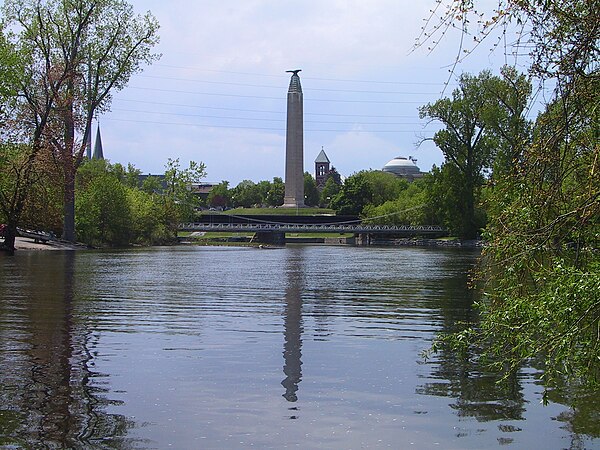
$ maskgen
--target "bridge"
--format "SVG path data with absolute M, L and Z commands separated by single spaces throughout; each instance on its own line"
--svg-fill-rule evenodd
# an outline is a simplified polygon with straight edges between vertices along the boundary
M 447 234 L 447 230 L 439 226 L 417 226 L 401 225 L 395 226 L 362 224 L 358 220 L 338 222 L 334 219 L 328 223 L 307 223 L 306 217 L 297 224 L 293 217 L 284 222 L 280 216 L 276 222 L 261 220 L 253 220 L 247 216 L 242 218 L 239 217 L 228 222 L 220 220 L 216 223 L 210 219 L 202 222 L 184 223 L 179 225 L 179 231 L 196 232 L 215 232 L 255 234 L 256 241 L 265 243 L 280 244 L 285 243 L 285 233 L 312 234 L 352 234 L 357 238 L 357 242 L 363 244 L 369 244 L 372 237 L 394 237 L 398 238 L 417 237 L 440 237 Z M 323 219 L 319 218 L 318 222 Z
M 376 234 L 404 236 L 408 236 L 443 235 L 448 231 L 444 228 L 439 226 L 410 226 L 402 225 L 398 226 L 351 224 L 305 224 L 283 223 L 263 224 L 265 223 L 184 223 L 179 225 L 179 231 L 186 231 L 222 232 L 243 233 L 275 232 L 286 233 L 331 233 Z

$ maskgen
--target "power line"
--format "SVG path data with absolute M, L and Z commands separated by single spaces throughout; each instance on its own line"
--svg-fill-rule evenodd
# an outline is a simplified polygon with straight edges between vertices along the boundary
M 202 114 L 179 113 L 155 111 L 139 110 L 123 108 L 114 108 L 113 111 L 131 112 L 136 113 L 151 114 L 166 115 L 179 116 L 232 120 L 258 121 L 275 122 L 285 122 L 285 119 L 271 119 L 251 117 L 253 118 L 243 117 L 221 116 Z M 428 123 L 412 122 L 368 122 L 360 121 L 360 124 L 377 125 L 425 125 Z M 313 120 L 304 120 L 305 123 L 336 124 L 356 124 L 357 121 L 352 122 Z
M 247 98 L 264 99 L 281 101 L 286 100 L 282 97 L 273 97 L 249 95 L 231 94 L 204 92 L 185 91 L 179 90 L 159 88 L 153 88 L 134 86 L 129 86 L 128 89 L 148 90 L 153 91 L 174 93 L 198 95 L 220 96 L 240 98 Z M 422 104 L 422 101 L 391 101 L 369 100 L 346 100 L 324 99 L 312 99 L 309 97 L 304 101 L 313 102 L 347 103 L 359 103 L 382 104 Z
M 169 125 L 186 126 L 208 128 L 242 129 L 262 131 L 270 131 L 285 132 L 285 128 L 259 127 L 238 126 L 228 125 L 212 125 L 188 123 L 176 122 L 152 121 L 116 118 L 107 116 L 102 119 L 105 120 L 121 122 L 141 123 L 148 124 Z M 411 130 L 378 130 L 336 129 L 305 129 L 304 132 L 314 132 L 361 133 L 411 133 L 415 134 L 421 132 L 422 130 L 417 131 Z
M 219 85 L 237 86 L 244 87 L 251 87 L 275 89 L 282 90 L 282 85 L 266 85 L 232 82 L 219 81 L 199 80 L 186 78 L 168 77 L 148 75 L 140 74 L 136 77 L 143 78 L 160 79 L 174 81 L 181 81 Z M 440 93 L 436 92 L 426 92 L 404 91 L 383 91 L 361 90 L 327 88 L 326 88 L 310 87 L 311 91 L 339 92 L 350 93 L 373 94 L 387 94 L 410 95 L 436 95 Z
M 440 86 L 440 83 L 428 82 L 412 82 L 380 80 L 367 80 L 330 78 L 303 76 L 301 79 L 323 81 L 361 83 L 365 83 L 391 85 L 395 84 L 398 85 L 412 85 L 435 86 Z M 285 75 L 279 75 L 232 71 L 209 69 L 202 69 L 190 67 L 162 64 L 158 63 L 153 65 L 159 67 L 180 69 L 200 71 L 214 73 L 222 73 L 249 76 L 254 76 L 274 78 L 290 78 Z
M 118 101 L 136 103 L 157 105 L 179 107 L 194 108 L 214 110 L 260 113 L 271 114 L 277 114 L 281 115 L 286 113 L 283 109 L 278 111 L 272 110 L 246 109 L 240 108 L 216 107 L 212 106 L 196 105 L 185 104 L 164 102 L 160 102 L 119 98 Z M 381 118 L 413 118 L 415 115 L 388 115 L 366 114 L 340 114 L 307 112 L 303 112 L 305 116 L 320 116 L 343 117 L 358 117 Z

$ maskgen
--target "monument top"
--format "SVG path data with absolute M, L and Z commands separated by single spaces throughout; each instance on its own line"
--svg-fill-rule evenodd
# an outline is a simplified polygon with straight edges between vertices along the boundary
M 297 69 L 293 70 L 287 70 L 286 73 L 292 73 L 292 76 L 290 81 L 290 85 L 288 90 L 288 94 L 291 93 L 302 93 L 302 90 L 299 77 L 297 73 L 301 71 L 301 69 Z

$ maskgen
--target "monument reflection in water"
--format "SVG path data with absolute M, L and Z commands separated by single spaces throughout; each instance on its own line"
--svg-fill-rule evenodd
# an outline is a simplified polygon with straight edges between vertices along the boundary
M 301 256 L 301 253 L 290 253 L 290 257 L 286 265 L 286 272 L 285 276 L 287 280 L 285 292 L 284 333 L 284 364 L 283 371 L 286 377 L 281 383 L 285 388 L 284 398 L 290 402 L 296 402 L 298 398 L 297 393 L 302 376 L 302 334 L 303 330 L 302 317 L 302 299 L 301 295 L 304 278 L 304 261 Z M 296 418 L 296 416 L 291 416 L 291 418 Z

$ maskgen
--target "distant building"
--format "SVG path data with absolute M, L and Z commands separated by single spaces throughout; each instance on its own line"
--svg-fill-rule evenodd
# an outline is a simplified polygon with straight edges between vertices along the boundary
M 201 199 L 206 200 L 210 192 L 213 188 L 220 183 L 206 182 L 199 182 L 197 183 L 192 183 L 189 188 L 192 193 Z M 160 190 L 156 193 L 162 193 L 166 191 L 168 187 L 166 179 L 164 174 L 159 174 L 155 175 L 151 174 L 139 174 L 138 177 L 138 186 L 142 187 L 146 179 L 150 177 L 157 179 Z
M 95 159 L 104 159 L 102 142 L 99 124 L 98 124 L 95 144 L 92 153 L 92 149 L 91 126 L 88 130 L 85 137 L 85 142 L 86 156 L 88 160 Z
M 315 180 L 318 188 L 322 189 L 325 185 L 330 168 L 330 161 L 322 147 L 322 149 L 319 154 L 315 160 Z
M 210 192 L 213 188 L 220 183 L 204 182 L 198 183 L 192 183 L 191 188 L 192 193 L 205 200 L 207 199 Z
M 92 159 L 104 159 L 103 153 L 103 149 L 100 130 L 99 124 L 98 123 L 96 138 Z
M 419 168 L 416 164 L 417 160 L 409 156 L 408 158 L 399 156 L 389 161 L 382 169 L 385 172 L 391 173 L 399 177 L 405 178 L 409 181 L 419 178 L 423 177 L 424 173 Z

